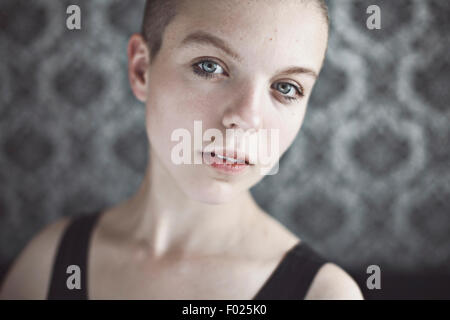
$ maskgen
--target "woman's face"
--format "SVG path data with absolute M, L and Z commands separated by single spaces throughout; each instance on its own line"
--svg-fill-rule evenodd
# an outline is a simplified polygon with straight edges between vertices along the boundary
M 263 145 L 269 146 L 276 139 L 278 151 L 277 161 L 292 143 L 302 124 L 310 95 L 321 67 L 326 50 L 328 34 L 327 25 L 322 13 L 313 2 L 295 0 L 289 1 L 211 1 L 197 0 L 185 2 L 177 7 L 177 15 L 165 30 L 162 47 L 147 72 L 146 97 L 146 116 L 147 132 L 151 146 L 150 161 L 158 160 L 178 185 L 191 199 L 207 203 L 224 203 L 252 187 L 264 177 L 257 157 L 255 164 L 247 167 L 243 173 L 236 175 L 227 175 L 205 163 L 194 164 L 194 153 L 201 157 L 201 153 L 211 142 L 200 136 L 201 144 L 195 146 L 194 121 L 201 121 L 202 135 L 208 129 L 214 128 L 222 132 L 223 140 L 215 139 L 215 148 L 230 148 L 226 143 L 226 129 L 240 129 L 247 133 L 266 130 L 268 135 Z M 173 160 L 173 150 L 181 141 L 172 141 L 171 137 L 176 129 L 185 129 L 190 132 L 191 140 L 188 148 L 191 153 L 191 164 L 177 164 Z M 242 141 L 234 140 L 234 150 L 238 150 Z M 278 132 L 278 137 L 270 136 L 271 128 Z M 297 68 L 295 73 L 282 73 L 293 68 Z

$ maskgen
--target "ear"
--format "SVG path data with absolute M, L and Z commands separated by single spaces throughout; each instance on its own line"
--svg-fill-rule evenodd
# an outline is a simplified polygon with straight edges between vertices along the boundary
M 145 102 L 147 98 L 148 84 L 148 73 L 147 73 L 149 65 L 149 51 L 145 41 L 141 34 L 135 33 L 130 37 L 127 48 L 128 62 L 128 75 L 131 88 L 136 98 L 142 102 Z

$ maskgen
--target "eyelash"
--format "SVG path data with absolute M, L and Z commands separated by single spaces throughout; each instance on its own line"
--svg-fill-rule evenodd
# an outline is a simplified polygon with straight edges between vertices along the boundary
M 215 74 L 204 71 L 199 65 L 200 65 L 206 62 L 211 62 L 215 64 L 220 65 L 220 64 L 212 60 L 207 59 L 196 62 L 192 65 L 193 71 L 195 74 L 199 76 L 207 79 L 216 78 Z M 301 99 L 304 95 L 304 91 L 302 86 L 298 86 L 288 82 L 280 82 L 278 83 L 288 84 L 293 87 L 296 91 L 300 98 L 292 97 L 284 95 L 283 94 L 283 99 L 285 99 L 288 103 Z M 224 75 L 228 75 L 225 70 L 224 71 Z

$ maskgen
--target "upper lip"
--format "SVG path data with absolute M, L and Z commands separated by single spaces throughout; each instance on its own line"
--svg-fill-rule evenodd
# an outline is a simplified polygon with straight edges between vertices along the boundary
M 238 160 L 244 161 L 246 164 L 250 165 L 254 165 L 254 164 L 250 162 L 249 157 L 246 153 L 240 151 L 236 151 L 224 149 L 216 149 L 212 150 L 203 150 L 202 154 L 203 153 L 212 153 L 224 156 Z

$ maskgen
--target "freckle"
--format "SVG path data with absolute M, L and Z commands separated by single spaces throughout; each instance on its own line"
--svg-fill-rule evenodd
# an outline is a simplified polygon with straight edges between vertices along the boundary
M 272 39 L 273 38 L 268 39 L 271 41 Z

